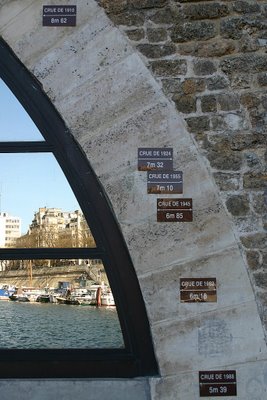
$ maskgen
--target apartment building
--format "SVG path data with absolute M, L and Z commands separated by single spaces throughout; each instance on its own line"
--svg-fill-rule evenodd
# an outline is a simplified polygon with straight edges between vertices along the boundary
M 1 212 L 0 215 L 0 247 L 13 247 L 16 241 L 21 235 L 21 218 L 12 216 L 5 212 Z

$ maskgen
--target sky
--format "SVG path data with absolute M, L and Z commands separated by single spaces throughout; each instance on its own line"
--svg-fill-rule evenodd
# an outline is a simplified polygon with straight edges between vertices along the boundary
M 29 225 L 33 219 L 35 211 L 42 207 L 55 207 L 60 208 L 64 211 L 73 211 L 80 208 L 65 177 L 52 153 L 32 153 L 8 154 L 0 153 L 0 212 L 6 212 L 12 216 L 22 218 L 22 233 L 26 233 Z M 0 80 L 0 141 L 12 141 L 43 140 L 43 138 L 35 125 L 24 109 L 2 80 Z

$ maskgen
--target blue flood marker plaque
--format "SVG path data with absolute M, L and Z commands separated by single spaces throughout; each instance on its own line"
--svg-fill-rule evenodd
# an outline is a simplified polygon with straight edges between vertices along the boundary
M 138 171 L 165 170 L 173 170 L 173 148 L 138 148 Z
M 77 5 L 46 5 L 44 6 L 43 7 L 43 26 L 52 26 L 57 27 L 76 26 Z
M 180 171 L 167 171 L 147 171 L 147 194 L 183 194 L 183 173 Z

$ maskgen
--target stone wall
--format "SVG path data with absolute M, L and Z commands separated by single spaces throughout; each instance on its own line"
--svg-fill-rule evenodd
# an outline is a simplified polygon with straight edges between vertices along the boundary
M 202 370 L 236 370 L 238 379 L 238 399 L 266 398 L 267 382 L 267 350 L 263 332 L 246 266 L 240 252 L 247 250 L 252 279 L 262 285 L 263 265 L 264 235 L 263 209 L 264 155 L 264 80 L 265 56 L 262 39 L 253 41 L 260 46 L 250 53 L 240 52 L 245 33 L 238 38 L 238 29 L 251 30 L 246 41 L 251 41 L 259 26 L 259 22 L 247 25 L 230 24 L 231 19 L 241 11 L 247 2 L 182 2 L 162 0 L 102 1 L 107 13 L 93 0 L 75 0 L 79 9 L 76 28 L 41 27 L 42 0 L 1 0 L 0 33 L 26 67 L 39 81 L 88 158 L 110 201 L 129 250 L 145 302 L 160 372 L 160 377 L 144 377 L 139 379 L 61 382 L 59 388 L 65 399 L 97 399 L 108 393 L 111 399 L 193 400 L 199 398 L 198 372 Z M 184 197 L 194 198 L 193 222 L 187 223 L 158 223 L 156 217 L 156 196 L 147 193 L 146 174 L 137 170 L 137 147 L 165 147 L 174 148 L 174 169 L 184 171 Z M 217 277 L 217 303 L 182 303 L 179 296 L 180 278 Z M 9 398 L 10 389 L 23 394 L 22 399 L 28 398 L 28 382 L 0 382 L 2 398 Z M 34 399 L 41 399 L 56 386 L 56 382 L 30 382 Z M 249 3 L 260 19 L 265 7 L 263 2 Z M 244 81 L 250 77 L 260 93 L 255 96 L 254 86 L 246 87 Z M 87 390 L 98 386 L 102 382 L 98 392 Z M 220 38 L 219 31 L 226 23 L 223 33 Z M 251 11 L 249 15 L 250 21 L 255 13 Z M 260 129 L 254 125 L 257 119 Z
M 99 0 L 110 18 L 128 37 L 137 50 L 141 53 L 146 64 L 170 100 L 174 102 L 177 110 L 184 119 L 202 154 L 206 159 L 232 222 L 241 249 L 245 259 L 257 299 L 262 320 L 267 330 L 267 303 L 266 299 L 267 287 L 267 239 L 266 235 L 267 219 L 267 152 L 266 148 L 267 142 L 267 57 L 266 53 L 267 37 L 267 1 L 237 1 L 143 0 Z

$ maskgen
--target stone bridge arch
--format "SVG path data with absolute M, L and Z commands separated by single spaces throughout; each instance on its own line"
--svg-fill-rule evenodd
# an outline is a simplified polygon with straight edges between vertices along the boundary
M 172 102 L 168 100 L 146 66 L 144 58 L 133 48 L 128 40 L 114 25 L 95 1 L 77 1 L 78 15 L 76 27 L 41 27 L 42 1 L 19 1 L 2 1 L 0 19 L 1 35 L 24 65 L 37 79 L 65 122 L 72 135 L 84 151 L 109 198 L 130 254 L 141 289 L 147 312 L 161 377 L 145 378 L 142 384 L 128 380 L 124 382 L 103 380 L 100 393 L 106 393 L 111 387 L 115 398 L 125 398 L 125 393 L 120 392 L 122 387 L 129 392 L 129 398 L 134 399 L 134 390 L 146 398 L 161 400 L 174 398 L 193 399 L 198 397 L 198 370 L 236 369 L 239 378 L 241 398 L 247 399 L 246 380 L 257 381 L 261 377 L 260 390 L 266 390 L 265 372 L 266 368 L 266 346 L 254 296 L 237 240 L 208 166 Z M 172 147 L 174 152 L 174 170 L 182 170 L 184 174 L 184 187 L 183 198 L 193 198 L 193 223 L 159 223 L 156 219 L 156 195 L 147 195 L 146 174 L 137 170 L 137 151 L 138 147 Z M 214 303 L 182 303 L 179 299 L 179 279 L 186 278 L 216 277 L 218 285 L 217 292 L 218 300 Z M 61 382 L 60 391 L 64 392 L 69 385 Z M 26 382 L 18 382 L 16 388 L 24 387 Z M 91 382 L 92 387 L 99 387 L 97 382 Z M 43 390 L 51 385 L 42 383 Z M 73 392 L 78 390 L 78 380 Z M 8 383 L 4 383 L 4 388 L 8 388 Z

